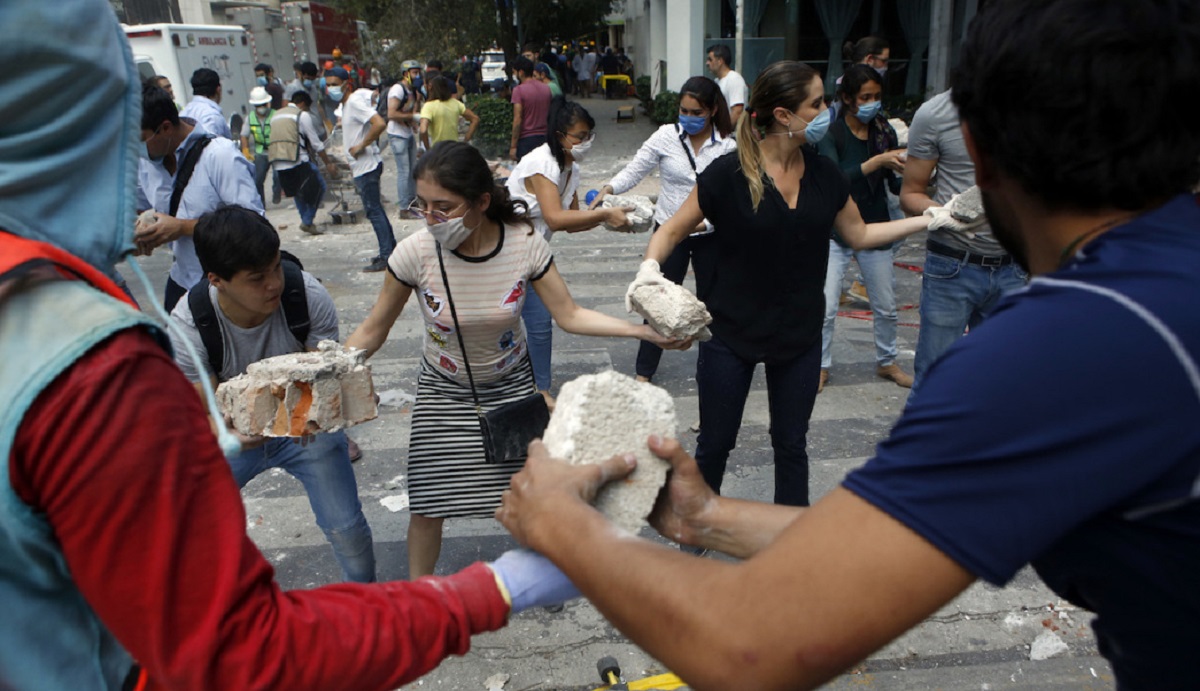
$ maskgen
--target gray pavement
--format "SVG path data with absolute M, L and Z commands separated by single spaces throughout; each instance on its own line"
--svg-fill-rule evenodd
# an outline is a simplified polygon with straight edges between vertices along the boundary
M 1113 688 L 1111 669 L 1096 651 L 1088 614 L 1062 602 L 1027 568 L 1005 589 L 977 584 L 934 616 L 831 684 L 827 688 L 930 689 L 1050 689 Z M 588 602 L 575 602 L 556 615 L 537 610 L 516 616 L 506 629 L 476 637 L 471 651 L 404 688 L 485 691 L 485 681 L 497 674 L 507 675 L 506 691 L 595 689 L 595 662 L 604 655 L 616 656 L 629 680 L 668 671 L 611 627 Z M 350 430 L 366 455 L 355 467 L 364 508 L 373 531 L 380 580 L 406 578 L 405 459 L 422 332 L 418 311 L 406 309 L 372 363 L 377 388 L 392 405 L 381 407 L 381 418 Z M 867 305 L 849 305 L 837 324 L 831 381 L 817 402 L 808 436 L 814 500 L 833 488 L 847 472 L 862 463 L 889 430 L 903 407 L 906 391 L 874 376 L 872 325 L 859 312 Z M 286 588 L 308 588 L 339 581 L 339 572 L 298 481 L 275 470 L 258 477 L 244 488 L 248 533 L 276 567 L 279 580 Z M 282 241 L 329 290 L 339 309 L 343 339 L 366 317 L 382 282 L 382 274 L 361 274 L 361 266 L 378 251 L 369 223 L 327 226 L 323 236 L 301 234 L 295 209 L 286 199 L 284 205 L 269 205 L 268 215 L 280 230 Z M 623 297 L 649 237 L 596 230 L 554 237 L 555 259 L 578 304 L 624 318 Z M 770 500 L 773 482 L 765 385 L 760 369 L 753 386 L 724 491 L 730 496 Z M 636 101 L 584 100 L 597 122 L 597 141 L 583 171 L 582 193 L 609 180 L 655 128 L 639 109 L 635 123 L 615 123 L 615 107 Z M 609 369 L 632 374 L 637 344 L 632 341 L 582 337 L 555 330 L 554 389 L 578 375 Z M 477 560 L 493 559 L 515 543 L 493 520 L 451 520 L 447 522 L 438 573 L 450 574 Z M 695 435 L 688 430 L 698 421 L 694 351 L 665 354 L 655 382 L 675 397 L 683 446 L 694 451 Z M 1029 661 L 1029 646 L 1037 635 L 1051 628 L 1068 646 L 1067 652 L 1047 661 Z M 901 312 L 900 363 L 910 373 L 919 319 L 915 308 Z M 916 305 L 919 295 L 919 273 L 897 269 L 899 304 Z M 142 260 L 160 295 L 169 259 L 162 252 Z M 898 262 L 923 263 L 923 237 L 917 236 L 900 248 Z M 398 222 L 395 205 L 387 206 L 398 240 L 419 229 L 418 222 Z M 385 155 L 384 196 L 395 201 L 395 174 L 390 155 Z M 638 186 L 639 194 L 657 191 L 656 176 Z M 317 219 L 326 222 L 330 200 Z

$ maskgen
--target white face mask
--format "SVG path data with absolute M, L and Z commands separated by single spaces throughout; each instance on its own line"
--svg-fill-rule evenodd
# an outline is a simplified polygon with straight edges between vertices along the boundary
M 441 223 L 427 224 L 427 229 L 441 245 L 450 250 L 454 250 L 464 242 L 476 229 L 465 227 L 464 218 L 460 216 Z
M 594 139 L 575 144 L 569 151 L 576 162 L 582 161 L 588 155 Z

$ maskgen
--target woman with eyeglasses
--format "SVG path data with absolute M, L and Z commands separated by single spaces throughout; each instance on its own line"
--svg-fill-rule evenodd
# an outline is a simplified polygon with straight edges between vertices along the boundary
M 690 342 L 665 339 L 648 327 L 579 307 L 573 300 L 542 235 L 534 232 L 523 202 L 512 198 L 503 186 L 496 185 L 487 163 L 478 151 L 463 142 L 439 142 L 418 161 L 415 172 L 418 214 L 426 220 L 426 227 L 404 239 L 390 256 L 382 290 L 366 321 L 347 339 L 347 345 L 376 353 L 414 292 L 424 325 L 423 353 L 413 414 L 407 471 L 411 517 L 408 531 L 409 575 L 412 579 L 433 573 L 440 552 L 443 522 L 450 517 L 491 518 L 510 479 L 523 463 L 486 464 L 482 436 L 454 317 L 456 312 L 471 374 L 485 411 L 523 398 L 536 391 L 520 314 L 529 297 L 538 294 L 562 329 L 572 333 L 597 336 L 621 336 L 645 339 L 667 348 L 685 348 Z
M 764 363 L 775 466 L 774 503 L 805 507 L 809 502 L 806 435 L 819 381 L 822 324 L 825 310 L 824 287 L 831 235 L 835 230 L 852 248 L 874 247 L 923 230 L 928 219 L 921 217 L 868 225 L 864 221 L 839 168 L 812 148 L 825 136 L 829 123 L 822 80 L 814 69 L 797 61 L 779 61 L 767 67 L 757 78 L 737 130 L 738 149 L 712 162 L 697 178 L 697 184 L 678 211 L 652 236 L 644 261 L 629 289 L 667 283 L 658 266 L 706 218 L 714 227 L 706 258 L 696 266 L 697 294 L 713 316 L 711 340 L 700 344 L 696 373 L 701 428 L 695 455 L 707 485 L 719 492 L 729 455 L 734 447 L 757 363 Z
M 602 223 L 615 227 L 627 227 L 629 223 L 623 208 L 580 209 L 577 192 L 581 175 L 579 164 L 588 154 L 594 142 L 595 121 L 581 105 L 563 98 L 554 98 L 549 109 L 547 142 L 524 156 L 516 165 L 507 180 L 507 188 L 512 197 L 524 202 L 534 228 L 548 243 L 552 232 L 575 232 L 589 230 Z M 550 312 L 535 294 L 525 302 L 523 318 L 529 337 L 530 356 L 538 389 L 546 398 L 548 406 L 553 410 L 554 401 L 550 394 L 551 375 L 552 325 Z
M 606 184 L 602 186 L 589 208 L 597 208 L 607 194 L 622 194 L 632 188 L 656 167 L 660 168 L 661 186 L 655 209 L 655 230 L 675 214 L 696 184 L 696 176 L 712 161 L 736 148 L 726 102 L 717 83 L 707 77 L 699 76 L 688 79 L 681 88 L 678 123 L 663 125 L 643 144 L 631 161 Z M 677 284 L 682 284 L 690 263 L 698 261 L 711 229 L 707 221 L 701 221 L 693 233 L 679 243 L 661 266 L 663 275 Z M 644 341 L 639 347 L 635 368 L 638 381 L 650 381 L 656 372 L 662 355 L 662 349 Z

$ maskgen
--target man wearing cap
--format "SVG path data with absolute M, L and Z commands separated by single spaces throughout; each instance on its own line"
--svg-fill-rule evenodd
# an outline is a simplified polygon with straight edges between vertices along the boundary
M 552 98 L 556 97 L 563 96 L 563 90 L 557 81 L 557 77 L 551 67 L 546 62 L 538 62 L 534 68 L 534 75 L 537 80 L 545 84 L 550 90 Z
M 402 78 L 392 85 L 387 95 L 388 103 L 388 114 L 387 131 L 396 163 L 398 196 L 397 201 L 401 219 L 417 218 L 408 209 L 415 196 L 414 182 L 412 172 L 416 162 L 416 139 L 413 126 L 419 118 L 422 97 L 413 81 L 422 72 L 419 61 L 409 59 L 402 63 Z
M 205 131 L 216 136 L 234 139 L 232 132 L 220 106 L 221 94 L 221 85 L 219 75 L 214 70 L 207 68 L 199 68 L 193 74 L 190 81 L 193 91 L 193 97 L 178 115 L 182 117 L 194 120 L 202 126 Z
M 300 230 L 315 235 L 323 232 L 314 224 L 316 212 L 327 188 L 317 165 L 318 156 L 331 177 L 336 177 L 337 171 L 325 152 L 325 147 L 319 136 L 321 128 L 311 111 L 312 99 L 304 89 L 291 93 L 291 103 L 275 113 L 271 121 L 272 138 L 268 150 L 268 157 L 280 186 L 293 198 L 301 219 Z
M 265 208 L 264 184 L 267 173 L 271 168 L 267 153 L 267 146 L 270 140 L 271 130 L 271 121 L 277 109 L 270 105 L 271 97 L 265 87 L 257 86 L 250 92 L 249 103 L 253 109 L 244 121 L 240 135 L 242 148 L 253 156 L 255 172 L 254 176 L 255 184 L 261 202 Z M 280 188 L 277 176 L 273 176 L 274 194 L 273 203 L 278 204 L 280 200 Z
M 363 270 L 367 272 L 383 271 L 387 265 L 387 260 L 396 245 L 392 227 L 382 206 L 380 184 L 383 166 L 377 141 L 386 128 L 387 123 L 376 110 L 373 99 L 377 92 L 366 89 L 357 90 L 349 73 L 344 68 L 336 67 L 326 71 L 327 92 L 332 102 L 340 103 L 340 120 L 343 132 L 343 144 L 348 157 L 355 186 L 364 206 L 364 211 L 375 232 L 380 252 Z

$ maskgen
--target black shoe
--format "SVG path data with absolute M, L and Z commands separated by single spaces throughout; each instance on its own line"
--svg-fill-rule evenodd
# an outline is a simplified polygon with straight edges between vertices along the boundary
M 372 261 L 372 262 L 362 269 L 363 272 L 379 272 L 384 271 L 387 267 L 387 260 L 381 257 Z

